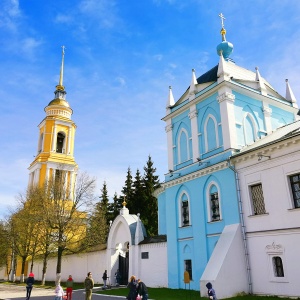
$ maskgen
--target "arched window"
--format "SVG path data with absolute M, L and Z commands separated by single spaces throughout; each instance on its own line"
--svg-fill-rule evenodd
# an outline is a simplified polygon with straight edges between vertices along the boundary
M 186 194 L 184 192 L 181 197 L 181 202 L 180 200 L 181 208 L 181 225 L 182 227 L 191 225 L 190 224 L 190 219 L 189 204 L 189 200 Z
M 178 163 L 181 163 L 186 161 L 189 160 L 189 140 L 187 131 L 185 129 L 181 129 L 178 136 Z
M 204 125 L 205 145 L 205 150 L 206 152 L 210 151 L 219 147 L 219 141 L 218 132 L 218 128 L 216 119 L 213 115 L 209 114 L 206 120 Z
M 255 120 L 251 114 L 247 113 L 244 119 L 244 130 L 245 144 L 248 145 L 249 145 L 256 141 L 257 137 L 257 131 L 255 123 Z
M 64 151 L 64 146 L 65 134 L 61 132 L 60 131 L 57 135 L 57 141 L 56 152 L 59 153 L 63 153 Z
M 221 220 L 221 213 L 220 200 L 220 196 L 219 189 L 216 183 L 212 182 L 208 187 L 207 190 L 207 198 L 208 214 L 208 218 L 209 222 L 212 222 Z

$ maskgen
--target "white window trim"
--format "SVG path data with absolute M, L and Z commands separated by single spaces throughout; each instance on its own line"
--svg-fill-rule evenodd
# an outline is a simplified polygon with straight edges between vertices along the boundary
M 181 228 L 191 226 L 192 222 L 191 215 L 191 208 L 190 204 L 191 204 L 189 195 L 186 191 L 182 191 L 179 195 L 178 200 L 178 207 L 179 219 L 178 217 L 179 223 L 179 227 Z M 182 209 L 182 197 L 184 193 L 187 197 L 189 212 L 189 225 L 185 226 L 183 226 Z
M 211 181 L 207 187 L 206 190 L 206 196 L 207 210 L 208 222 L 219 222 L 217 221 L 212 221 L 211 210 L 210 194 L 210 190 L 213 185 L 217 188 L 218 193 L 219 207 L 220 221 L 222 220 L 222 216 L 221 201 L 221 195 L 219 186 L 215 181 Z
M 177 154 L 178 158 L 178 160 L 177 164 L 183 163 L 185 161 L 181 161 L 181 153 L 180 140 L 181 134 L 185 133 L 184 134 L 186 135 L 187 151 L 187 161 L 190 160 L 190 156 L 189 141 L 190 141 L 188 133 L 186 129 L 185 128 L 181 128 L 178 134 L 177 140 L 178 150 Z
M 244 139 L 245 145 L 249 145 L 247 143 L 246 137 L 247 131 L 246 133 L 246 128 L 245 123 L 248 116 L 253 126 L 254 132 L 254 137 L 255 141 L 258 140 L 258 134 L 257 136 L 258 129 L 256 125 L 256 122 L 252 114 L 248 112 L 244 115 L 243 122 L 243 127 Z
M 298 170 L 288 172 L 284 174 L 285 176 L 285 180 L 286 188 L 288 192 L 289 197 L 288 204 L 288 209 L 294 210 L 295 209 L 300 209 L 296 207 L 295 208 L 293 194 L 290 180 L 290 176 L 292 176 L 300 173 L 299 169 L 296 169 Z
M 270 245 L 266 245 L 265 249 L 267 256 L 267 262 L 269 270 L 269 281 L 272 282 L 289 282 L 288 277 L 287 263 L 286 262 L 284 252 L 284 248 L 281 244 L 277 244 L 274 242 Z M 275 276 L 275 272 L 273 264 L 273 257 L 277 257 L 277 256 L 281 258 L 283 266 L 284 276 L 285 277 L 277 277 Z
M 204 134 L 205 148 L 205 152 L 208 152 L 208 140 L 207 125 L 210 118 L 211 118 L 214 123 L 215 127 L 216 146 L 216 148 L 219 148 L 219 141 L 218 128 L 218 124 L 216 118 L 211 114 L 209 114 L 206 119 L 204 125 Z

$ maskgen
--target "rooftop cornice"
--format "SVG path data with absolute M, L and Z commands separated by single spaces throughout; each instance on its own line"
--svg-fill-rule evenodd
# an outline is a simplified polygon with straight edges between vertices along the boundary
M 188 107 L 192 104 L 196 104 L 207 98 L 213 94 L 218 92 L 219 89 L 225 86 L 229 86 L 232 90 L 235 86 L 235 91 L 242 93 L 247 96 L 255 98 L 257 100 L 263 101 L 266 103 L 271 104 L 275 101 L 280 106 L 285 108 L 289 107 L 292 113 L 297 109 L 293 107 L 291 103 L 286 100 L 283 100 L 270 95 L 263 95 L 257 90 L 234 81 L 227 81 L 225 80 L 211 87 L 212 88 L 207 87 L 205 88 L 210 88 L 202 94 L 195 97 L 193 100 L 189 101 L 181 107 L 162 118 L 163 122 L 178 115 L 187 110 Z
M 154 191 L 153 195 L 156 197 L 160 194 L 167 188 L 169 188 L 188 181 L 193 180 L 200 177 L 205 176 L 214 172 L 222 170 L 228 168 L 228 164 L 227 161 L 222 161 L 222 162 L 212 165 L 200 170 L 191 173 L 167 182 L 162 183 L 160 188 Z

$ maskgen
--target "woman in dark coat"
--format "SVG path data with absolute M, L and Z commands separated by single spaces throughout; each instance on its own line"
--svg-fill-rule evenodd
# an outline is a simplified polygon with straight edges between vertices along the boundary
M 28 277 L 26 281 L 26 300 L 29 300 L 31 295 L 32 288 L 34 283 L 34 274 L 31 272 Z
M 136 278 L 135 276 L 131 276 L 130 279 L 130 281 L 127 286 L 129 289 L 129 293 L 127 297 L 128 300 L 136 300 L 137 294 L 137 287 Z

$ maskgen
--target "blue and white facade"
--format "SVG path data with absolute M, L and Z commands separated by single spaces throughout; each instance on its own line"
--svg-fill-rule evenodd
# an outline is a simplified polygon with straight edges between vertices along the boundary
M 245 241 L 246 235 L 243 218 L 242 201 L 236 172 L 232 158 L 248 147 L 270 135 L 280 127 L 297 120 L 298 107 L 294 96 L 287 81 L 287 95 L 283 98 L 260 74 L 258 68 L 254 71 L 247 70 L 235 64 L 229 57 L 234 46 L 225 39 L 226 30 L 221 28 L 222 42 L 217 48 L 219 59 L 218 65 L 196 79 L 195 70 L 192 70 L 192 78 L 190 86 L 175 103 L 170 86 L 165 118 L 168 149 L 168 173 L 161 188 L 156 191 L 159 213 L 159 234 L 167 235 L 168 283 L 169 288 L 184 288 L 183 273 L 187 270 L 191 277 L 190 288 L 206 293 L 205 282 L 211 281 L 217 290 L 220 298 L 231 296 L 235 293 L 252 291 L 249 267 L 251 254 Z M 237 283 L 232 288 L 232 282 Z

